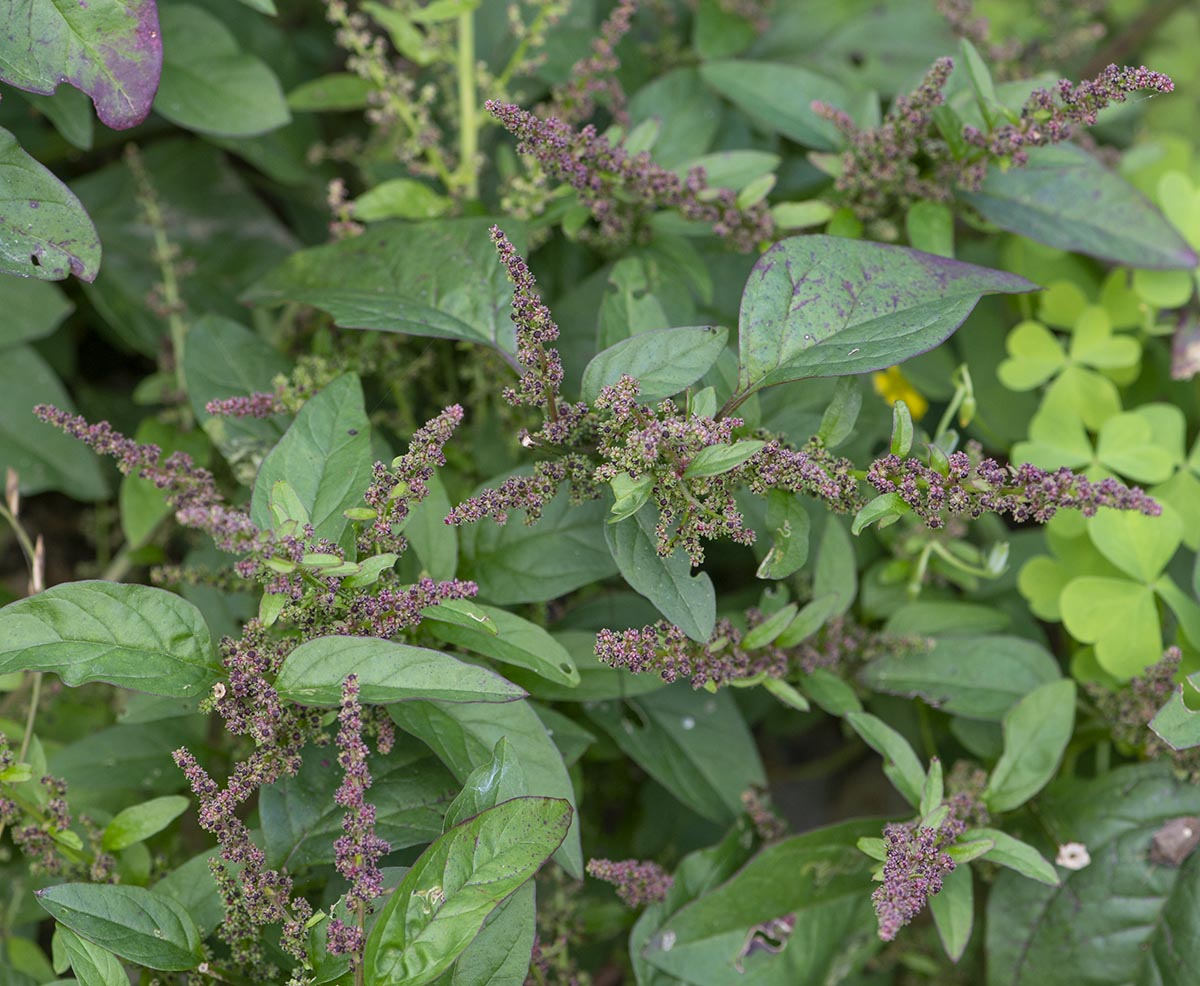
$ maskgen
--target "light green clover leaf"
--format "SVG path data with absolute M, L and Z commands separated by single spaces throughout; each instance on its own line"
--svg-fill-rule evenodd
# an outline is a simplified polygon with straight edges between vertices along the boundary
M 1198 438 L 1186 460 L 1181 463 L 1175 474 L 1164 482 L 1151 488 L 1149 492 L 1157 501 L 1169 504 L 1182 517 L 1184 528 L 1183 539 L 1188 548 L 1194 551 L 1200 550 L 1200 438 Z M 1169 433 L 1173 448 L 1177 440 L 1179 450 L 1183 448 L 1185 421 L 1182 411 L 1170 405 L 1147 405 L 1146 408 L 1155 407 L 1163 408 L 1174 414 L 1163 414 L 1158 433 L 1165 436 Z

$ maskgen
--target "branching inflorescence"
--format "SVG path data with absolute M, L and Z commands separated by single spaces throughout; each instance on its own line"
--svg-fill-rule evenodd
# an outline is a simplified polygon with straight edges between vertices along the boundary
M 849 207 L 863 220 L 891 219 L 917 201 L 949 202 L 957 189 L 978 190 L 991 164 L 1019 167 L 1027 163 L 1029 149 L 1062 142 L 1070 138 L 1078 126 L 1094 126 L 1099 111 L 1137 91 L 1172 92 L 1174 83 L 1166 76 L 1144 68 L 1109 66 L 1094 79 L 1077 84 L 1063 79 L 1054 90 L 1035 89 L 1013 121 L 1000 120 L 986 130 L 963 124 L 951 113 L 949 124 L 937 111 L 945 102 L 944 91 L 954 66 L 952 59 L 939 58 L 914 92 L 896 97 L 883 122 L 878 127 L 860 128 L 844 110 L 814 102 L 813 109 L 836 125 L 849 145 L 841 156 L 835 188 Z

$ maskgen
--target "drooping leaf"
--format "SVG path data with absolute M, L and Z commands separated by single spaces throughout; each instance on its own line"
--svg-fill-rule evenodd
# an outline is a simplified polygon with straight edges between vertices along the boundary
M 961 958 L 971 937 L 974 921 L 974 899 L 972 870 L 969 866 L 960 865 L 944 876 L 941 891 L 930 898 L 929 907 L 943 947 L 948 957 L 955 963 Z
M 16 470 L 21 493 L 29 495 L 47 490 L 58 490 L 82 501 L 102 500 L 109 491 L 97 456 L 86 446 L 51 425 L 37 420 L 32 413 L 33 406 L 44 403 L 72 412 L 75 408 L 63 385 L 49 365 L 31 346 L 23 345 L 4 349 L 3 383 L 0 387 L 0 466 Z
M 89 0 L 85 3 L 58 3 L 53 0 L 11 0 L 0 14 L 0 34 L 7 42 L 0 50 L 0 80 L 34 93 L 50 94 L 64 81 L 90 95 L 102 122 L 115 129 L 126 129 L 142 122 L 149 113 L 162 66 L 163 51 L 156 0 Z
M 1082 148 L 1067 143 L 1030 150 L 1028 164 L 1005 171 L 992 167 L 978 192 L 960 192 L 962 198 L 997 226 L 1060 249 L 1082 253 L 1126 266 L 1157 269 L 1192 269 L 1200 260 L 1172 225 L 1135 188 Z
M 444 822 L 444 828 L 449 829 L 500 803 L 522 795 L 527 789 L 527 781 L 516 753 L 506 739 L 501 738 L 494 749 L 491 760 L 477 767 L 465 780 L 461 791 L 448 808 Z
M 215 678 L 218 668 L 209 631 L 199 611 L 191 603 L 167 591 L 148 586 L 97 581 L 84 581 L 58 585 L 0 609 L 0 674 L 16 670 L 55 671 L 70 687 L 97 680 L 152 694 L 178 697 L 199 695 Z
M 100 884 L 67 883 L 36 891 L 38 903 L 59 922 L 79 935 L 121 957 L 152 969 L 167 971 L 193 970 L 203 957 L 199 932 L 188 913 L 172 898 L 135 886 Z
M 639 402 L 654 403 L 678 393 L 697 381 L 713 366 L 728 341 L 728 329 L 714 326 L 693 327 L 659 328 L 639 333 L 619 342 L 596 355 L 584 371 L 581 393 L 583 400 L 594 401 L 603 387 L 615 384 L 624 374 L 634 377 L 640 383 Z
M 298 646 L 286 657 L 276 680 L 276 688 L 282 698 L 308 706 L 334 706 L 339 705 L 344 678 L 352 673 L 358 677 L 361 702 L 373 704 L 384 704 L 422 699 L 446 702 L 512 702 L 525 696 L 524 691 L 488 669 L 469 664 L 441 652 L 377 638 L 334 635 L 316 638 Z
M 317 537 L 338 542 L 349 523 L 344 514 L 345 509 L 362 504 L 362 496 L 372 478 L 371 430 L 364 406 L 361 385 L 356 375 L 348 373 L 335 380 L 305 404 L 283 437 L 263 461 L 256 480 L 251 505 L 251 518 L 261 530 L 272 527 L 269 505 L 270 491 L 278 480 L 286 480 L 294 489 L 308 511 Z
M 496 745 L 502 739 L 506 739 L 525 777 L 527 788 L 522 795 L 564 799 L 574 806 L 575 793 L 562 756 L 528 701 L 493 704 L 470 703 L 462 704 L 422 701 L 412 701 L 388 705 L 388 713 L 400 728 L 415 736 L 429 746 L 461 783 L 479 766 L 491 762 Z M 583 865 L 577 817 L 573 816 L 565 841 L 554 856 L 570 875 L 582 879 Z
M 94 280 L 99 270 L 101 255 L 100 241 L 94 225 L 80 201 L 70 189 L 22 149 L 12 134 L 0 127 L 0 166 L 6 178 L 0 189 L 0 273 L 45 280 L 62 280 L 72 274 L 86 281 Z M 0 70 L 5 64 L 0 56 Z
M 452 967 L 436 980 L 436 986 L 523 986 L 529 969 L 535 933 L 535 902 L 534 883 L 530 880 L 492 912 L 479 933 L 460 955 Z
M 1044 647 L 1024 638 L 1005 636 L 955 636 L 936 638 L 931 649 L 899 654 L 886 654 L 870 662 L 860 674 L 862 681 L 874 690 L 910 697 L 918 697 L 948 712 L 970 718 L 999 722 L 1015 702 L 1040 685 L 1060 678 L 1058 664 Z
M 886 368 L 929 350 L 945 340 L 961 325 L 983 294 L 1024 293 L 1037 287 L 1021 277 L 895 246 L 818 234 L 781 240 L 759 258 L 744 288 L 739 319 L 742 389 L 756 389 L 806 377 L 850 375 Z
M 915 807 L 919 804 L 925 780 L 925 772 L 916 754 L 906 739 L 897 731 L 877 717 L 866 712 L 854 711 L 845 716 L 846 720 L 870 747 L 880 754 L 884 761 L 884 772 L 909 803 Z
M 670 557 L 664 558 L 658 554 L 655 535 L 656 509 L 648 505 L 626 520 L 605 527 L 605 536 L 619 571 L 630 587 L 652 602 L 665 619 L 679 627 L 694 640 L 705 642 L 711 637 L 715 623 L 715 592 L 707 572 L 692 576 L 690 561 L 682 549 L 677 549 Z
M 688 807 L 715 821 L 728 821 L 741 810 L 741 793 L 754 784 L 764 783 L 765 774 L 748 728 L 731 694 L 726 689 L 713 694 L 692 690 L 689 685 L 678 684 L 624 701 L 599 702 L 586 707 L 586 714 L 632 759 Z
M 492 621 L 495 631 L 444 622 L 434 622 L 428 625 L 431 632 L 440 639 L 502 662 L 531 670 L 549 680 L 574 687 L 580 680 L 571 655 L 541 627 L 503 609 L 477 604 L 479 609 Z
M 112 952 L 77 935 L 60 924 L 55 931 L 55 948 L 62 947 L 66 952 L 76 978 L 82 986 L 125 986 L 129 981 L 128 976 L 120 962 Z
M 313 305 L 329 313 L 341 327 L 458 339 L 488 344 L 509 352 L 515 352 L 515 329 L 508 315 L 513 291 L 489 237 L 490 219 L 471 217 L 418 223 L 380 222 L 359 236 L 299 251 L 242 295 L 244 300 L 265 305 L 293 301 Z M 505 231 L 519 253 L 524 251 L 523 227 L 517 221 L 504 220 Z
M 240 137 L 260 135 L 290 122 L 286 99 L 275 74 L 264 61 L 242 50 L 235 35 L 220 20 L 202 8 L 188 4 L 170 4 L 162 10 L 162 29 L 166 39 L 161 85 L 154 101 L 155 111 L 177 125 L 196 132 L 221 137 Z
M 563 841 L 573 814 L 570 804 L 558 799 L 521 797 L 497 805 L 454 828 L 434 842 L 414 864 L 382 910 L 367 940 L 364 962 L 368 986 L 403 983 L 407 986 L 423 986 L 437 978 L 466 949 L 496 905 L 532 877 Z

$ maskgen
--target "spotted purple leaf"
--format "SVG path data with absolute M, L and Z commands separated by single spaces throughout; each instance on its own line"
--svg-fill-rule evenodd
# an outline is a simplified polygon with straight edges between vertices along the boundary
M 162 69 L 162 47 L 156 0 L 9 0 L 0 6 L 0 80 L 33 93 L 51 94 L 64 81 L 91 96 L 100 120 L 113 129 L 128 129 L 143 121 L 149 113 Z
M 740 326 L 741 388 L 751 390 L 799 379 L 857 374 L 888 367 L 927 351 L 944 341 L 961 325 L 983 294 L 1035 291 L 1037 286 L 1021 277 L 901 247 L 828 236 L 810 235 L 782 240 L 761 256 L 748 278 L 741 301 Z

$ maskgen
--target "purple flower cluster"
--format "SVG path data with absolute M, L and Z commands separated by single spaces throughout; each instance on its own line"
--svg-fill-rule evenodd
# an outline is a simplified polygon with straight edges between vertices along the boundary
M 1104 507 L 1157 516 L 1162 512 L 1158 504 L 1138 487 L 1130 488 L 1109 477 L 1095 483 L 1065 468 L 1049 472 L 1028 464 L 1004 467 L 992 459 L 978 459 L 979 447 L 973 444 L 967 450 L 950 454 L 945 472 L 925 466 L 916 459 L 887 455 L 875 461 L 868 470 L 867 479 L 880 493 L 896 493 L 931 529 L 943 526 L 946 515 L 977 518 L 988 512 L 1009 516 L 1019 522 L 1033 520 L 1044 524 L 1060 509 L 1078 509 L 1087 517 Z
M 868 628 L 847 615 L 831 618 L 811 637 L 788 650 L 790 661 L 806 674 L 821 669 L 848 674 L 862 664 L 884 654 L 905 654 L 921 649 L 928 649 L 926 641 L 902 637 L 893 637 Z
M 586 872 L 592 877 L 613 884 L 619 897 L 631 909 L 664 900 L 673 883 L 673 877 L 655 862 L 632 859 L 621 861 L 594 858 L 587 861 Z
M 871 894 L 879 924 L 878 935 L 884 941 L 892 941 L 900 929 L 909 923 L 942 888 L 944 876 L 955 868 L 955 862 L 947 851 L 967 826 L 951 813 L 938 827 L 924 827 L 915 822 L 886 824 L 883 830 L 888 852 L 883 868 L 883 883 Z
M 552 116 L 571 124 L 582 122 L 591 117 L 595 111 L 598 98 L 603 98 L 617 123 L 624 125 L 628 123 L 628 115 L 625 111 L 626 95 L 616 75 L 620 63 L 615 48 L 629 30 L 638 5 L 638 0 L 619 0 L 602 25 L 592 42 L 590 55 L 574 63 L 567 82 L 555 87 L 548 102 L 538 108 L 538 116 Z
M 288 409 L 276 393 L 255 392 L 248 395 L 210 400 L 204 405 L 207 414 L 236 417 L 266 418 L 276 414 L 286 413 Z
M 421 610 L 447 600 L 467 599 L 475 596 L 478 590 L 477 583 L 461 580 L 436 581 L 427 577 L 409 586 L 386 586 L 376 591 L 354 594 L 346 605 L 346 617 L 334 625 L 334 631 L 345 634 L 389 639 L 404 629 L 415 626 L 422 620 Z
M 518 475 L 510 476 L 495 488 L 487 488 L 453 508 L 445 519 L 446 524 L 457 526 L 490 518 L 498 524 L 506 524 L 510 510 L 521 510 L 525 512 L 525 522 L 531 525 L 539 519 L 546 503 L 555 496 L 561 483 L 568 475 L 563 461 L 547 460 L 536 463 L 530 476 Z
M 657 672 L 667 683 L 681 678 L 689 679 L 695 689 L 711 684 L 717 686 L 763 674 L 777 678 L 783 678 L 788 670 L 787 653 L 779 648 L 769 647 L 748 651 L 741 646 L 742 634 L 727 618 L 717 621 L 712 637 L 705 644 L 691 640 L 679 628 L 665 621 L 643 627 L 617 631 L 602 628 L 597 635 L 594 653 L 601 662 L 636 673 Z
M 777 841 L 785 836 L 788 830 L 788 822 L 776 812 L 769 793 L 765 788 L 755 785 L 742 792 L 741 797 L 743 808 L 760 840 L 765 843 Z
M 41 420 L 57 427 L 90 447 L 99 454 L 114 457 L 121 472 L 147 479 L 163 492 L 179 523 L 208 533 L 222 550 L 236 552 L 253 547 L 259 533 L 246 513 L 227 506 L 217 489 L 212 474 L 207 470 L 197 466 L 185 452 L 174 452 L 163 461 L 160 448 L 152 444 L 140 444 L 115 431 L 106 420 L 93 425 L 84 418 L 48 405 L 38 405 L 33 411 Z
M 727 240 L 736 249 L 746 253 L 774 236 L 774 223 L 765 200 L 742 209 L 733 190 L 709 188 L 703 169 L 693 168 L 684 179 L 654 163 L 647 152 L 632 155 L 613 145 L 590 125 L 576 131 L 555 116 L 543 120 L 513 104 L 488 101 L 486 107 L 518 140 L 518 150 L 533 157 L 548 175 L 571 184 L 598 224 L 598 239 L 609 244 L 629 242 L 636 234 L 641 211 L 663 208 L 677 208 L 685 218 L 711 226 L 714 234 Z
M 1020 166 L 1028 161 L 1028 149 L 1066 141 L 1078 125 L 1093 126 L 1101 108 L 1124 101 L 1131 92 L 1149 90 L 1166 93 L 1174 89 L 1170 78 L 1144 68 L 1120 68 L 1112 64 L 1094 79 L 1077 84 L 1062 79 L 1055 90 L 1036 89 L 1025 103 L 1017 123 L 1005 123 L 985 131 L 964 125 L 960 139 L 974 151 L 955 153 L 935 122 L 935 112 L 944 101 L 944 90 L 954 65 L 950 58 L 937 59 L 915 92 L 897 97 L 881 125 L 861 130 L 846 112 L 817 102 L 813 109 L 836 125 L 845 134 L 849 147 L 842 155 L 835 189 L 861 220 L 891 220 L 919 200 L 949 202 L 956 187 L 976 191 L 984 179 L 990 161 Z
M 371 526 L 360 533 L 357 544 L 361 552 L 378 551 L 393 551 L 399 554 L 407 548 L 407 542 L 396 529 L 403 525 L 413 505 L 428 496 L 428 484 L 436 468 L 445 464 L 444 447 L 462 421 L 464 412 L 460 405 L 455 404 L 448 407 L 412 434 L 407 451 L 394 460 L 390 469 L 381 462 L 375 463 L 372 482 L 364 493 L 364 502 L 376 511 L 376 516 Z
M 364 796 L 372 781 L 367 762 L 368 750 L 363 740 L 363 724 L 357 677 L 351 674 L 344 681 L 337 739 L 339 749 L 338 762 L 344 772 L 344 780 L 335 795 L 335 802 L 345 810 L 342 825 L 344 834 L 335 841 L 335 869 L 351 886 L 345 897 L 347 909 L 362 916 L 383 890 L 383 878 L 378 863 L 390 850 L 389 844 L 375 834 L 375 806 L 365 801 Z M 330 922 L 327 939 L 329 949 L 333 954 L 360 953 L 364 943 L 362 926 L 351 926 L 335 918 Z

